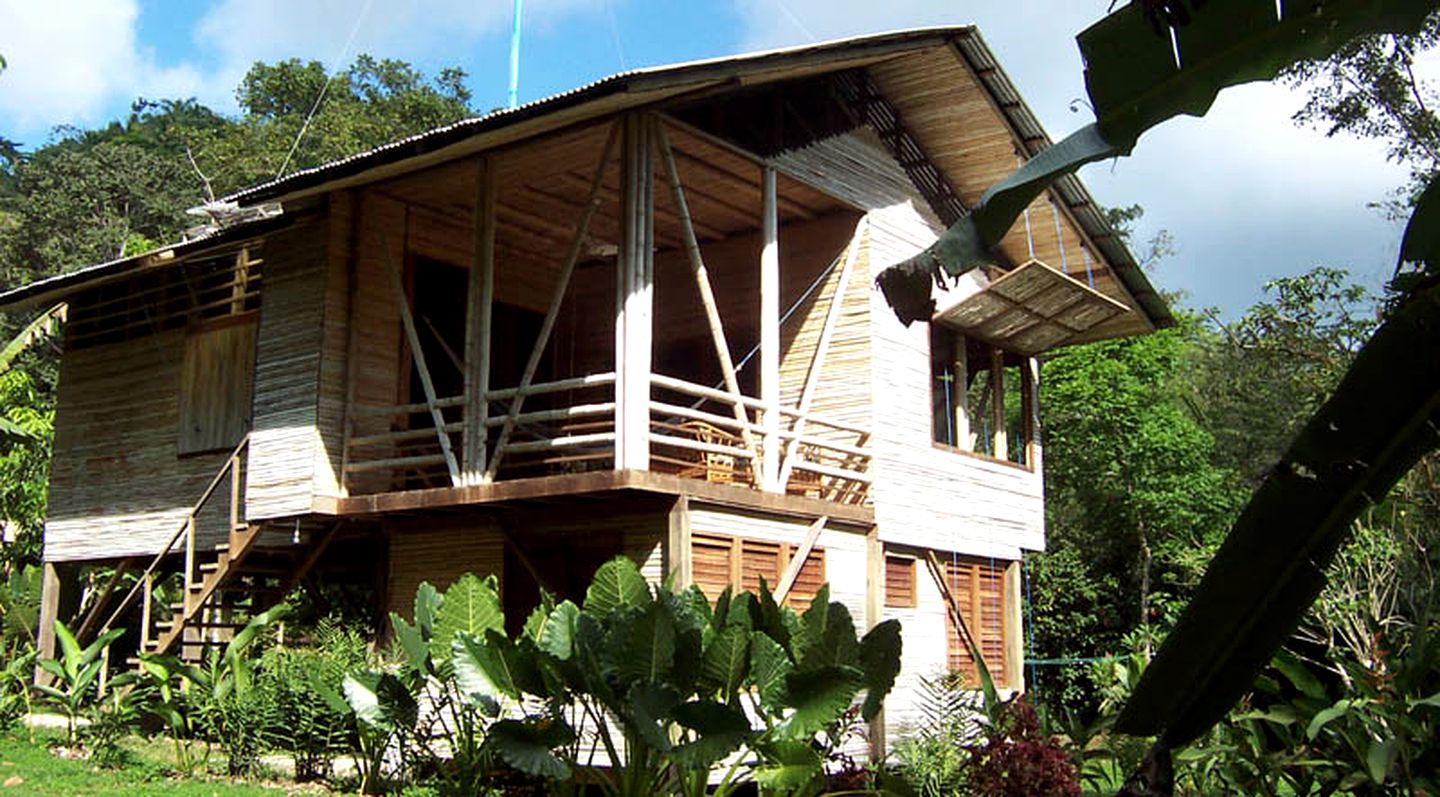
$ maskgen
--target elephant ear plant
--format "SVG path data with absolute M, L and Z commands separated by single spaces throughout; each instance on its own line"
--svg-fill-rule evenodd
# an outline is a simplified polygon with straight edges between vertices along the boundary
M 461 696 L 494 720 L 486 743 L 512 768 L 556 782 L 574 782 L 576 769 L 593 762 L 597 744 L 610 767 L 598 782 L 605 793 L 619 796 L 663 794 L 705 795 L 712 768 L 725 767 L 711 794 L 727 794 L 752 777 L 769 794 L 814 794 L 823 789 L 823 764 L 856 714 L 867 721 L 875 717 L 899 670 L 900 639 L 898 622 L 882 622 L 860 640 L 846 606 L 830 600 L 824 587 L 802 617 L 778 605 L 762 583 L 759 595 L 723 593 L 713 606 L 694 586 L 678 593 L 664 586 L 652 589 L 631 560 L 620 556 L 599 568 L 581 606 L 545 599 L 513 640 L 497 627 L 478 635 L 459 631 L 452 640 L 454 677 Z

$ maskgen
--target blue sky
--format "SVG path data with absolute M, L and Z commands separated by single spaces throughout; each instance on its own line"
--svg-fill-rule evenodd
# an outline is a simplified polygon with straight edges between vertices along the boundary
M 297 57 L 343 66 L 358 52 L 405 59 L 431 72 L 453 64 L 467 69 L 478 109 L 505 103 L 511 0 L 0 0 L 0 50 L 11 66 L 0 78 L 0 135 L 32 146 L 44 142 L 56 125 L 93 126 L 124 114 L 135 97 L 194 97 L 220 110 L 234 111 L 233 88 L 253 61 Z M 1184 291 L 1191 306 L 1217 306 L 1230 317 L 1261 298 L 1263 281 L 1323 264 L 1346 267 L 1375 290 L 1393 268 L 1401 228 L 1367 207 L 1404 181 L 1403 171 L 1386 161 L 1378 143 L 1328 138 L 1289 121 L 1303 97 L 1280 86 L 1255 85 L 1228 90 L 1205 119 L 1175 119 L 1144 137 L 1132 157 L 1088 167 L 1081 176 L 1103 204 L 1145 206 L 1141 238 L 1167 228 L 1179 249 L 1150 275 L 1161 289 Z M 1110 0 L 684 0 L 526 0 L 520 98 L 524 102 L 625 69 L 920 25 L 976 23 L 1036 113 L 1056 139 L 1090 120 L 1088 110 L 1071 111 L 1072 101 L 1085 95 L 1073 35 L 1103 14 Z M 1422 63 L 1422 75 L 1440 76 L 1440 58 Z

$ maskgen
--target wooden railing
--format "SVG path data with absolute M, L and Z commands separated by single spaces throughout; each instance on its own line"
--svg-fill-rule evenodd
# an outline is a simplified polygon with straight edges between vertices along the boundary
M 463 470 L 498 479 L 548 475 L 613 466 L 616 434 L 613 371 L 489 391 L 486 395 L 487 462 L 460 463 Z M 652 469 L 703 479 L 760 487 L 759 473 L 766 437 L 761 400 L 662 374 L 651 374 L 650 435 Z M 457 396 L 437 399 L 434 408 L 442 412 L 443 428 L 435 429 L 429 403 L 352 408 L 343 459 L 347 489 L 354 494 L 452 485 L 439 435 L 446 435 L 452 451 L 460 451 L 466 399 Z M 781 406 L 781 423 L 773 444 L 780 448 L 779 471 L 774 481 L 783 491 L 850 503 L 865 502 L 871 478 L 868 428 Z M 523 397 L 522 411 L 511 413 Z
M 459 463 L 464 470 L 508 477 L 598 467 L 613 459 L 615 405 L 613 398 L 614 372 L 530 384 L 523 389 L 512 387 L 487 391 L 486 435 L 492 442 L 486 462 Z M 445 423 L 439 433 L 431 420 L 429 403 L 351 408 L 342 464 L 348 490 L 359 493 L 451 485 L 439 434 L 449 435 L 451 451 L 461 451 L 465 396 L 439 398 L 435 403 Z M 567 404 L 546 406 L 546 398 L 565 394 Z M 518 413 L 510 413 L 521 396 L 530 403 Z
M 712 481 L 741 482 L 759 487 L 757 475 L 765 446 L 764 404 L 758 399 L 656 373 L 651 378 L 657 392 L 696 400 L 691 402 L 651 400 L 651 460 L 661 467 Z M 867 499 L 870 476 L 869 429 L 782 406 L 779 410 L 782 419 L 777 444 L 781 447 L 780 472 L 775 480 L 781 491 L 850 503 L 862 503 Z
M 155 577 L 165 560 L 177 553 L 183 553 L 183 576 L 185 600 L 189 600 L 198 576 L 196 565 L 196 548 L 200 516 L 229 476 L 228 505 L 228 530 L 232 533 L 244 523 L 243 490 L 244 468 L 243 455 L 251 438 L 248 432 L 232 451 L 195 503 L 187 510 L 186 519 L 148 564 L 135 583 L 96 632 L 97 636 L 106 633 L 132 607 L 137 597 L 142 598 L 141 650 L 145 650 L 150 640 L 151 626 L 151 609 Z

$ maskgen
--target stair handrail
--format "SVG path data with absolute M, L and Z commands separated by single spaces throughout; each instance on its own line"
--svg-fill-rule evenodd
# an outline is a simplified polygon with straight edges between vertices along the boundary
M 232 530 L 237 516 L 239 457 L 250 441 L 251 433 L 247 431 L 202 493 L 200 497 L 187 513 L 186 519 L 151 561 L 97 633 L 97 637 L 106 633 L 121 616 L 130 608 L 138 594 L 144 591 L 148 602 L 153 574 L 165 558 L 169 556 L 182 536 L 186 537 L 185 587 L 187 596 L 193 578 L 196 518 L 223 481 L 226 475 L 233 472 L 237 474 L 235 483 L 232 487 L 230 514 Z M 142 640 L 148 636 L 149 628 L 141 628 Z

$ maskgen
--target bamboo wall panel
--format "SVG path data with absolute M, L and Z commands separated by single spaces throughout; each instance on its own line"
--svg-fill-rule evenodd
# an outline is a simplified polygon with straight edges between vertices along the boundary
M 493 574 L 499 578 L 503 590 L 504 568 L 504 539 L 493 520 L 478 515 L 467 518 L 457 517 L 398 522 L 389 525 L 389 580 L 387 594 L 388 609 L 412 621 L 414 597 L 420 582 L 428 582 L 442 592 L 459 577 L 468 572 L 484 577 Z
M 932 443 L 932 407 L 928 324 L 901 325 L 878 292 L 871 293 L 873 363 L 874 453 L 872 496 L 881 537 L 884 541 L 943 548 L 983 556 L 1018 559 L 1020 550 L 1044 549 L 1042 476 L 1023 468 L 935 447 Z M 909 206 L 898 206 L 870 213 L 870 238 L 861 258 L 870 277 L 918 251 L 935 238 L 936 230 Z
M 226 453 L 177 456 L 178 394 L 186 331 L 180 329 L 65 353 L 61 364 L 44 554 L 48 562 L 154 554 L 174 534 L 206 485 L 224 463 Z M 202 545 L 218 542 L 223 529 L 203 528 Z
M 255 389 L 255 424 L 249 450 L 249 476 L 246 493 L 247 516 L 253 520 L 305 513 L 311 508 L 316 457 L 321 447 L 318 426 L 319 380 L 327 270 L 325 225 L 316 224 L 289 230 L 274 237 L 267 258 L 267 276 L 256 350 Z
M 317 428 L 319 443 L 315 450 L 313 494 L 324 496 L 338 496 L 340 492 L 346 410 L 349 336 L 350 293 L 353 288 L 350 277 L 354 253 L 355 224 L 357 220 L 355 194 L 348 192 L 335 192 L 330 198 L 326 233 L 327 241 L 322 312 L 321 346 L 317 392 Z

